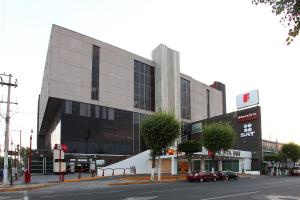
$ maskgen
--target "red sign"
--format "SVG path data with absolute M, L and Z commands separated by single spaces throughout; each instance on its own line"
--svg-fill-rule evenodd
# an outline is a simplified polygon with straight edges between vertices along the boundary
M 258 114 L 255 112 L 246 114 L 242 115 L 239 115 L 237 118 L 238 122 L 243 122 L 250 121 L 254 120 L 258 118 Z
M 250 93 L 246 93 L 244 94 L 243 95 L 243 102 L 245 103 L 249 101 L 250 99 Z

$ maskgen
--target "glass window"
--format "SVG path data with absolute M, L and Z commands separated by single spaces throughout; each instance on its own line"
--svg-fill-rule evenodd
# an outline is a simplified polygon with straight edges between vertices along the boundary
M 106 107 L 102 107 L 102 119 L 107 119 L 107 108 Z
M 114 120 L 114 109 L 112 108 L 108 108 L 108 119 L 110 120 Z
M 90 117 L 91 115 L 91 105 L 90 104 L 80 103 L 80 116 L 85 116 Z
M 70 101 L 66 100 L 65 103 L 65 113 L 68 114 L 72 114 L 72 101 Z
M 91 84 L 92 88 L 91 93 L 91 98 L 95 100 L 98 100 L 99 98 L 99 61 L 100 63 L 99 58 L 100 48 L 97 46 L 93 45 L 92 54 L 92 79 Z
M 181 78 L 181 117 L 185 119 L 191 119 L 191 111 L 190 94 L 190 81 L 185 79 Z
M 154 67 L 135 60 L 134 63 L 134 107 L 137 108 L 148 110 L 155 111 L 155 86 Z
M 99 119 L 100 117 L 100 107 L 99 106 L 95 106 L 95 118 Z

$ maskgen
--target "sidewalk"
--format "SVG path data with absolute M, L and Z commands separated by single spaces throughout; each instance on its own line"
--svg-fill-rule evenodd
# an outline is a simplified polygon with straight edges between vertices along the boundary
M 24 183 L 24 178 L 19 176 L 17 181 L 13 181 L 13 185 L 7 184 L 9 185 L 4 185 L 1 181 L 0 186 L 0 192 L 9 192 L 27 190 L 36 189 L 53 186 L 59 184 L 64 183 L 59 181 L 59 176 L 57 175 L 32 175 L 31 178 L 31 183 Z M 71 174 L 65 175 L 65 182 L 71 181 L 76 182 L 74 181 L 79 181 L 90 180 L 91 175 L 86 173 L 82 173 L 81 175 L 81 179 L 78 179 L 78 174 Z
M 22 176 L 19 180 L 14 182 L 12 186 L 10 185 L 6 185 L 0 184 L 0 192 L 9 192 L 27 190 L 38 189 L 48 187 L 50 187 L 61 184 L 69 185 L 73 182 L 96 181 L 95 184 L 101 183 L 102 185 L 111 186 L 131 185 L 140 184 L 157 184 L 170 182 L 183 181 L 187 180 L 185 174 L 180 174 L 177 181 L 177 175 L 163 174 L 161 177 L 161 181 L 157 181 L 157 174 L 155 177 L 155 182 L 150 181 L 150 175 L 147 174 L 141 175 L 113 176 L 104 176 L 106 177 L 99 176 L 91 177 L 91 174 L 83 173 L 80 179 L 78 178 L 78 174 L 71 174 L 65 175 L 65 181 L 60 183 L 58 175 L 32 175 L 32 180 L 30 184 L 25 184 Z M 251 178 L 255 176 L 250 175 L 240 174 L 240 178 Z M 84 183 L 87 184 L 89 183 Z

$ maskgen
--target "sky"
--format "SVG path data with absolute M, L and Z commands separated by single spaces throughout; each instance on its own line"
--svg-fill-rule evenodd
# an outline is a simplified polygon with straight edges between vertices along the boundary
M 53 23 L 92 37 L 150 59 L 152 50 L 161 43 L 180 52 L 180 60 L 181 72 L 186 74 L 206 84 L 212 84 L 215 80 L 226 84 L 227 100 L 227 111 L 231 112 L 236 110 L 235 96 L 239 94 L 255 89 L 259 90 L 262 113 L 262 138 L 287 142 L 293 141 L 300 144 L 300 134 L 299 117 L 300 109 L 299 74 L 297 70 L 299 66 L 300 36 L 289 46 L 285 44 L 288 28 L 279 23 L 280 18 L 272 13 L 270 7 L 262 5 L 256 6 L 252 4 L 250 0 L 218 0 L 212 1 L 194 0 L 74 0 L 0 0 L 0 73 L 11 73 L 18 81 L 18 88 L 12 88 L 11 100 L 19 105 L 11 105 L 10 136 L 15 145 L 19 143 L 19 130 L 22 130 L 22 145 L 29 146 L 30 131 L 33 130 L 33 147 L 36 147 L 36 137 L 37 101 L 41 88 L 42 80 L 51 28 Z M 5 125 L 5 120 L 0 118 L 0 148 L 3 152 Z M 0 99 L 6 102 L 7 87 L 2 86 L 0 90 Z M 6 104 L 0 104 L 0 115 L 6 115 Z

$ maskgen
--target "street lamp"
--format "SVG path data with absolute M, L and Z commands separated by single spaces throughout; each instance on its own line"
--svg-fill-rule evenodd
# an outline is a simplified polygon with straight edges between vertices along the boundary
M 32 135 L 33 131 L 31 128 L 30 142 L 29 157 L 29 177 L 28 178 L 30 184 L 31 181 L 31 167 L 32 153 Z

